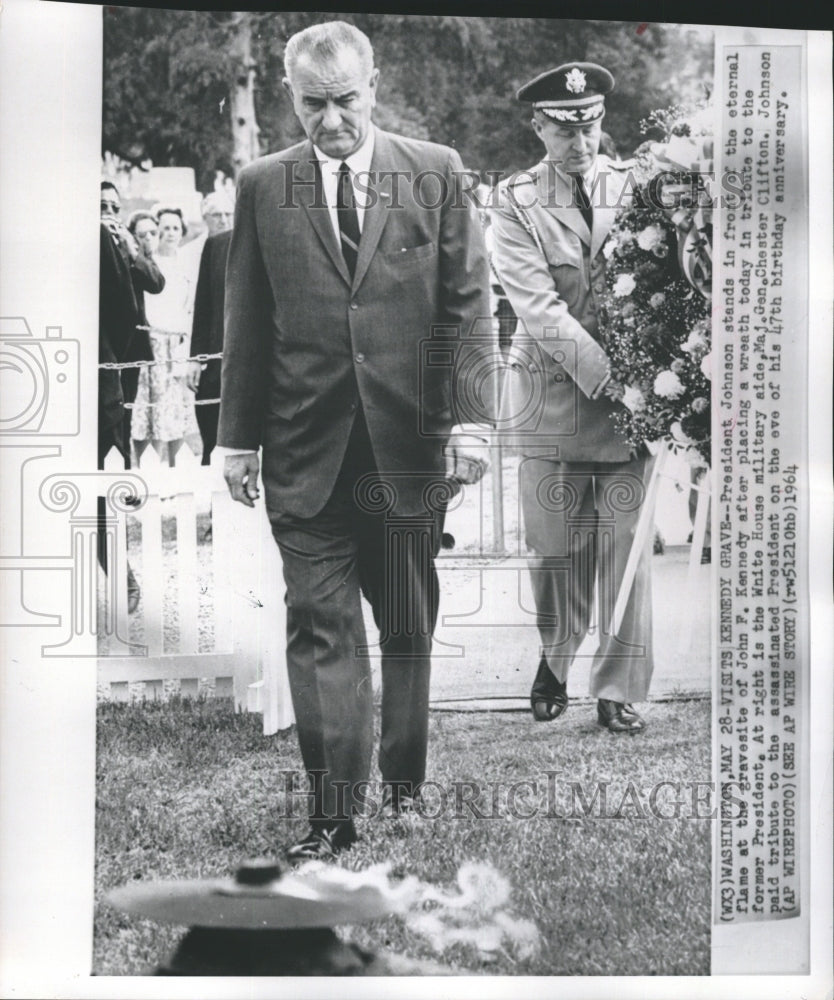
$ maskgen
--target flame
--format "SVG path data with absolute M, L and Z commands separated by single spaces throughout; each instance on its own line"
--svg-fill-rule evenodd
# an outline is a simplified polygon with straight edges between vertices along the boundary
M 391 863 L 378 864 L 361 871 L 353 871 L 319 862 L 311 862 L 297 869 L 298 876 L 308 881 L 312 879 L 323 893 L 357 894 L 378 893 L 393 912 L 401 916 L 410 930 L 425 940 L 436 954 L 441 954 L 456 943 L 473 946 L 486 959 L 503 949 L 511 950 L 518 958 L 527 958 L 535 953 L 540 941 L 538 929 L 532 921 L 520 919 L 510 910 L 511 884 L 492 864 L 467 860 L 458 868 L 455 887 L 444 889 L 412 876 L 391 880 Z
M 425 939 L 436 952 L 443 952 L 455 943 L 471 944 L 486 957 L 506 947 L 516 951 L 520 959 L 533 955 L 539 943 L 539 932 L 534 923 L 517 917 L 507 908 L 511 895 L 511 883 L 496 869 L 487 863 L 469 861 L 462 864 L 457 873 L 458 893 L 439 890 L 431 885 L 425 884 L 419 900 L 406 917 L 407 926 Z

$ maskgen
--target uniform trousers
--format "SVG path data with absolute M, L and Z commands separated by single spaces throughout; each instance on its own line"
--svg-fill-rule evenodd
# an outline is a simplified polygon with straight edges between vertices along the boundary
M 646 699 L 653 670 L 651 587 L 652 531 L 648 533 L 622 622 L 616 634 L 611 634 L 611 620 L 654 460 L 648 455 L 623 463 L 563 462 L 546 458 L 523 458 L 520 471 L 520 483 L 529 565 L 543 655 L 556 679 L 565 683 L 570 666 L 591 624 L 595 586 L 598 592 L 597 630 L 601 629 L 601 643 L 591 665 L 590 696 L 625 703 Z
M 373 742 L 373 690 L 360 594 L 369 601 L 380 634 L 382 695 L 379 763 L 382 779 L 395 795 L 413 794 L 425 777 L 431 646 L 437 616 L 439 589 L 434 560 L 439 550 L 445 511 L 440 509 L 423 517 L 397 517 L 361 499 L 373 495 L 373 490 L 357 495 L 357 482 L 377 472 L 362 412 L 357 415 L 335 488 L 321 511 L 308 519 L 270 510 L 271 529 L 280 549 L 287 592 L 287 665 L 301 752 L 310 781 L 313 824 L 344 820 L 361 812 L 368 788 Z

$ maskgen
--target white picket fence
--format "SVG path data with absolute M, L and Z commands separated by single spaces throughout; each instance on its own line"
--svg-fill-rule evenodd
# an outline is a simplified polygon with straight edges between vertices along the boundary
M 238 708 L 263 712 L 265 734 L 273 733 L 293 723 L 285 660 L 285 603 L 279 551 L 272 538 L 262 499 L 253 511 L 231 500 L 218 463 L 205 468 L 184 444 L 173 469 L 163 466 L 151 446 L 144 452 L 137 470 L 149 487 L 145 504 L 116 525 L 115 558 L 98 607 L 105 620 L 99 628 L 99 695 L 119 700 L 142 697 L 194 696 L 198 694 L 233 695 Z M 127 572 L 128 560 L 141 586 L 140 606 L 130 615 L 127 602 Z M 122 471 L 124 462 L 114 449 L 105 462 L 105 471 Z

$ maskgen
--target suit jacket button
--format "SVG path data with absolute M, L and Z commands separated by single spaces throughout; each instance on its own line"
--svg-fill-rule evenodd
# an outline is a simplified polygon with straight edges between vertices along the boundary
M 350 309 L 354 311 L 358 309 L 358 304 L 354 302 L 351 302 L 349 306 Z
M 357 353 L 355 356 L 355 362 L 359 364 L 363 363 L 365 359 L 365 355 L 362 353 Z

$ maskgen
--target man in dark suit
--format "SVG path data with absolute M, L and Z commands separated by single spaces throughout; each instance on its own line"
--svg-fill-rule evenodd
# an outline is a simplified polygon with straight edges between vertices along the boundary
M 435 567 L 450 479 L 474 483 L 485 468 L 473 440 L 452 427 L 455 358 L 478 319 L 489 316 L 487 263 L 475 207 L 463 195 L 463 170 L 458 154 L 446 147 L 385 133 L 371 124 L 378 74 L 367 37 L 349 24 L 333 22 L 305 29 L 286 43 L 284 84 L 308 140 L 249 165 L 240 175 L 226 286 L 226 320 L 219 444 L 247 453 L 227 456 L 225 473 L 233 498 L 251 506 L 256 495 L 260 445 L 267 510 L 282 557 L 287 591 L 287 662 L 301 749 L 312 787 L 312 828 L 307 838 L 289 849 L 289 858 L 326 857 L 356 840 L 353 816 L 361 810 L 372 750 L 372 691 L 359 591 L 372 605 L 382 651 L 382 698 L 379 761 L 387 803 L 394 812 L 409 808 L 425 776 L 431 639 L 437 613 L 438 588 Z
M 231 229 L 207 237 L 202 253 L 195 295 L 190 356 L 219 353 L 223 350 L 225 294 L 225 274 L 231 237 Z M 216 359 L 205 363 L 191 362 L 186 377 L 187 384 L 196 394 L 196 401 L 220 399 L 221 361 Z M 219 403 L 206 403 L 194 407 L 203 443 L 202 465 L 210 464 L 211 454 L 216 444 L 219 413 Z

